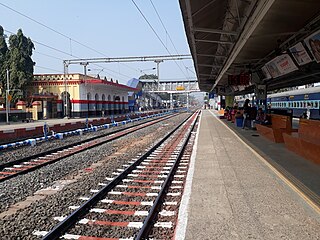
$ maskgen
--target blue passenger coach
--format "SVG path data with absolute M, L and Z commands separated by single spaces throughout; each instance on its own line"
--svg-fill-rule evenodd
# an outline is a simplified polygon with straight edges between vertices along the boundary
M 313 87 L 311 88 L 301 89 L 284 92 L 268 95 L 267 101 L 272 110 L 273 109 L 292 110 L 294 117 L 299 117 L 305 112 L 307 112 L 307 107 L 310 103 L 310 119 L 320 119 L 320 87 Z

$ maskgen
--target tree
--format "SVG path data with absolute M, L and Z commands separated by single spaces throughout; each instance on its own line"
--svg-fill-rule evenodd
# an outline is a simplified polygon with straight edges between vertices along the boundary
M 9 49 L 7 61 L 7 66 L 10 71 L 10 89 L 16 89 L 25 90 L 26 86 L 32 82 L 33 78 L 33 74 L 35 62 L 34 63 L 31 57 L 33 52 L 34 45 L 30 38 L 25 37 L 21 29 L 19 29 L 17 33 L 9 37 Z M 17 99 L 17 95 L 16 92 L 13 92 L 13 99 Z
M 4 93 L 3 88 L 6 84 L 6 68 L 8 53 L 8 48 L 5 39 L 6 36 L 5 36 L 3 28 L 0 25 L 0 86 L 1 94 L 3 94 Z
M 139 79 L 158 79 L 157 75 L 153 74 L 145 74 L 141 76 L 140 75 Z

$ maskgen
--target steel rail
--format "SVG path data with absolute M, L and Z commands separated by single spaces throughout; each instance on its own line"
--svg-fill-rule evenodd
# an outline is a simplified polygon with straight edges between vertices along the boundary
M 168 176 L 163 184 L 158 196 L 157 197 L 149 213 L 144 222 L 142 227 L 139 232 L 135 240 L 138 240 L 147 239 L 148 235 L 148 234 L 154 223 L 155 218 L 159 212 L 159 210 L 162 204 L 168 190 L 171 182 L 172 182 L 174 175 L 177 169 L 184 151 L 190 138 L 192 131 L 194 128 L 196 123 L 199 116 L 199 112 L 198 112 L 192 124 L 192 127 L 188 133 L 188 135 L 184 141 L 181 148 L 180 149 L 177 157 L 176 160 L 169 173 Z
M 40 157 L 51 154 L 55 152 L 81 144 L 94 140 L 99 138 L 108 136 L 109 135 L 117 133 L 121 131 L 129 129 L 133 127 L 139 126 L 148 122 L 154 121 L 154 119 L 152 119 L 150 120 L 145 122 L 130 126 L 126 128 L 122 129 L 118 129 L 109 133 L 104 134 L 102 135 L 91 137 L 92 138 L 82 140 L 76 143 L 74 143 L 60 147 L 54 149 L 39 153 L 34 155 L 19 159 L 9 162 L 1 164 L 0 165 L 0 170 L 6 167 L 12 166 L 13 165 L 18 164 L 22 162 L 28 161 L 32 159 Z M 174 116 L 176 115 L 171 115 Z M 164 116 L 167 117 L 169 116 Z
M 165 116 L 164 118 L 160 118 L 139 124 L 140 125 L 133 125 L 127 128 L 123 129 L 119 129 L 110 133 L 105 134 L 88 139 L 75 143 L 65 146 L 61 147 L 31 156 L 0 165 L 0 170 L 4 169 L 5 167 L 9 167 L 23 162 L 27 162 L 40 157 L 44 157 L 63 150 L 74 147 L 79 145 L 79 148 L 74 151 L 70 150 L 66 155 L 58 156 L 56 158 L 46 162 L 41 163 L 17 172 L 13 174 L 7 175 L 4 177 L 0 178 L 0 182 L 2 182 L 12 178 L 35 170 L 46 165 L 51 164 L 76 153 L 80 153 L 81 152 L 103 144 L 117 139 L 129 134 L 133 132 L 149 126 L 164 120 L 171 118 L 177 114 L 169 116 Z M 111 135 L 116 135 L 109 139 L 103 140 L 105 141 L 96 142 L 95 141 L 109 136 Z M 82 144 L 88 144 L 88 145 L 81 147 Z M 119 132 L 123 134 L 117 135 L 114 134 L 119 133 Z M 5 174 L 0 174 L 3 175 Z
M 105 186 L 98 192 L 83 204 L 66 218 L 57 225 L 48 233 L 41 240 L 53 240 L 58 239 L 70 228 L 75 225 L 78 220 L 82 217 L 89 212 L 90 208 L 91 208 L 95 205 L 102 199 L 128 175 L 133 170 L 152 153 L 162 144 L 170 137 L 185 123 L 194 115 L 192 115 L 186 119 L 167 134 L 144 154 L 141 156 L 132 164 Z

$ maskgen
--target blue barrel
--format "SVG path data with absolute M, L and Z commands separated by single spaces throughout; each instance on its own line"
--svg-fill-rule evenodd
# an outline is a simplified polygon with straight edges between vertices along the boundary
M 242 127 L 243 125 L 243 118 L 236 118 L 236 126 L 238 127 Z

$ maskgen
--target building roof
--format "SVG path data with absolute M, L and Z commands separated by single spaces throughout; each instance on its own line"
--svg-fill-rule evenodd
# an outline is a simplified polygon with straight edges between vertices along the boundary
M 127 86 L 134 88 L 137 88 L 138 84 L 139 84 L 140 80 L 135 78 L 133 78 L 129 80 L 128 79 Z
M 137 89 L 123 84 L 120 84 L 111 80 L 107 80 L 94 77 L 77 73 L 73 73 L 71 74 L 65 74 L 67 75 L 61 74 L 35 74 L 34 77 L 33 85 L 45 84 L 54 85 L 65 85 L 65 79 L 68 85 L 90 84 L 100 84 L 112 86 L 130 91 L 137 91 Z

